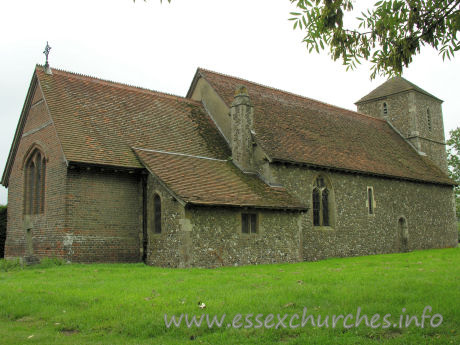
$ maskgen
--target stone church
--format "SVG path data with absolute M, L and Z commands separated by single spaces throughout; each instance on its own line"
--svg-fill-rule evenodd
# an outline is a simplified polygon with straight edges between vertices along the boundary
M 8 224 L 5 254 L 7 258 L 20 257 L 30 261 L 45 257 L 58 257 L 75 262 L 139 262 L 168 267 L 207 267 L 315 260 L 326 258 L 400 252 L 419 249 L 452 247 L 458 245 L 453 193 L 454 181 L 448 177 L 441 100 L 399 76 L 389 80 L 356 102 L 357 112 L 348 110 L 245 80 L 202 69 L 197 71 L 185 98 L 37 65 L 34 71 L 1 182 L 8 190 Z

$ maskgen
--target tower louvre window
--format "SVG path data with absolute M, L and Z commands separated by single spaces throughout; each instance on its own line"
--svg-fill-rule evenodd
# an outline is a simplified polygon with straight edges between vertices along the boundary
M 432 130 L 432 126 L 431 115 L 429 107 L 427 110 L 427 122 L 428 130 L 430 131 Z
M 386 115 L 388 114 L 388 107 L 386 102 L 384 102 L 383 105 L 383 114 Z

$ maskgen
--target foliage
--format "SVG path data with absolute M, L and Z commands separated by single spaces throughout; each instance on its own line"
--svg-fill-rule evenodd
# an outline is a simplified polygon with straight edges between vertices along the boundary
M 335 259 L 313 262 L 204 269 L 171 269 L 146 266 L 142 264 L 75 264 L 49 267 L 28 266 L 21 270 L 0 272 L 0 337 L 2 345 L 15 344 L 183 344 L 191 343 L 206 344 L 344 344 L 460 344 L 459 324 L 460 314 L 457 302 L 460 298 L 458 279 L 460 272 L 460 248 L 420 251 L 411 253 Z M 340 320 L 337 328 L 316 327 L 309 325 L 295 329 L 235 329 L 224 327 L 165 328 L 163 314 L 174 315 L 185 313 L 198 316 L 205 314 L 221 316 L 225 313 L 227 321 L 237 314 L 258 313 L 276 315 L 302 314 L 304 306 L 317 320 L 318 316 L 355 314 L 358 306 L 367 316 L 390 313 L 396 321 L 404 307 L 406 315 L 420 316 L 428 304 L 434 309 L 429 315 L 441 314 L 444 320 L 438 328 L 420 327 L 374 329 L 363 325 L 346 330 Z M 198 302 L 205 303 L 206 309 L 200 309 Z
M 9 272 L 7 271 L 19 270 L 24 268 L 24 266 L 22 262 L 18 259 L 10 259 L 6 260 L 4 259 L 0 259 L 0 271 Z
M 401 75 L 404 67 L 408 67 L 423 46 L 427 45 L 432 47 L 439 52 L 443 59 L 451 59 L 460 48 L 460 41 L 457 35 L 460 30 L 460 0 L 378 0 L 373 7 L 363 12 L 356 19 L 356 25 L 348 27 L 345 23 L 346 13 L 353 11 L 353 0 L 290 0 L 300 12 L 291 12 L 294 27 L 305 31 L 306 35 L 303 40 L 310 52 L 324 50 L 328 45 L 330 54 L 333 60 L 341 58 L 347 70 L 356 68 L 363 60 L 371 61 L 371 79 L 375 78 L 377 74 L 387 76 Z
M 60 258 L 54 257 L 46 257 L 40 259 L 40 263 L 36 265 L 31 265 L 30 268 L 48 268 L 57 266 L 61 266 L 66 264 L 66 260 Z
M 7 206 L 0 205 L 0 258 L 4 258 L 4 246 L 6 238 L 7 218 Z
M 443 59 L 453 57 L 456 51 L 460 50 L 460 42 L 457 36 L 460 26 L 460 0 L 381 0 L 376 2 L 373 7 L 363 12 L 356 18 L 355 25 L 350 26 L 344 25 L 347 13 L 353 11 L 353 0 L 289 0 L 298 7 L 299 12 L 291 12 L 294 27 L 305 31 L 306 35 L 303 40 L 310 52 L 314 49 L 318 52 L 329 46 L 329 52 L 333 60 L 341 59 L 348 70 L 353 69 L 364 60 L 371 61 L 371 79 L 375 78 L 376 74 L 390 76 L 398 75 L 413 61 L 413 57 L 420 52 L 421 47 L 427 45 L 439 51 Z
M 67 263 L 64 259 L 53 257 L 44 257 L 46 258 L 41 258 L 39 263 L 30 265 L 31 266 L 26 266 L 23 261 L 18 258 L 14 259 L 0 259 L 0 270 L 5 272 L 21 270 L 26 269 L 39 269 L 55 267 L 64 265 Z
M 447 157 L 450 177 L 459 183 L 460 183 L 460 160 L 459 156 L 460 152 L 460 127 L 457 128 L 449 132 L 450 137 L 447 141 Z M 456 211 L 457 219 L 460 219 L 460 186 L 456 186 L 454 190 L 455 190 L 456 205 Z
M 6 225 L 7 208 L 7 206 L 5 205 L 0 205 L 0 224 L 3 225 L 3 221 Z

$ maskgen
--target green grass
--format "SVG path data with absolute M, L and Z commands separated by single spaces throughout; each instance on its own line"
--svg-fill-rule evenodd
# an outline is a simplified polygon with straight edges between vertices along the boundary
M 66 265 L 61 262 L 49 260 L 43 264 L 25 268 L 15 264 L 0 271 L 0 344 L 260 344 L 460 344 L 460 248 L 397 254 L 327 260 L 319 262 L 235 267 L 215 269 L 165 269 L 136 264 L 120 264 Z M 345 329 L 342 324 L 336 328 L 314 328 L 310 326 L 294 329 L 244 329 L 196 327 L 189 329 L 185 326 L 167 329 L 163 318 L 164 314 L 196 314 L 227 315 L 225 325 L 236 313 L 249 314 L 278 314 L 302 314 L 303 306 L 316 317 L 337 314 L 355 314 L 358 306 L 365 315 L 392 313 L 392 321 L 398 321 L 402 308 L 406 308 L 406 314 L 420 316 L 426 305 L 433 307 L 431 314 L 440 313 L 444 320 L 438 328 L 424 327 L 374 329 L 362 326 Z M 206 309 L 199 309 L 198 302 L 206 303 Z

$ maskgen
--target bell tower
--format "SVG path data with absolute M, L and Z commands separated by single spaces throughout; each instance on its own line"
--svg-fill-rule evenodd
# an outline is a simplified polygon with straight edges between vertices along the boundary
M 391 124 L 420 154 L 426 156 L 437 166 L 446 173 L 447 171 L 447 160 L 442 111 L 442 100 L 441 100 L 412 83 L 401 77 L 395 77 L 390 79 L 365 96 L 355 103 L 357 107 L 357 111 L 364 114 L 385 120 Z

